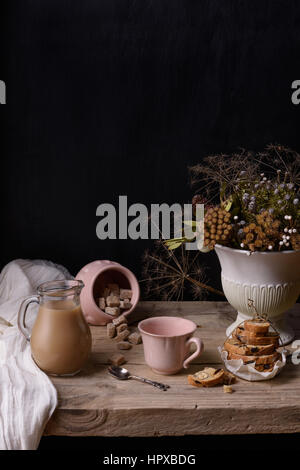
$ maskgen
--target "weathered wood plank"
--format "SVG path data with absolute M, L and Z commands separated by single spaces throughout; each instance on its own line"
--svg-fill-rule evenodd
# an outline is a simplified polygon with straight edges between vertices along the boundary
M 300 432 L 300 417 L 299 408 L 290 406 L 268 410 L 269 416 L 262 420 L 262 410 L 258 408 L 248 409 L 230 409 L 225 406 L 221 409 L 209 408 L 188 410 L 176 409 L 134 410 L 134 414 L 131 410 L 97 410 L 93 411 L 63 410 L 56 412 L 46 429 L 45 435 L 84 436 L 128 436 L 133 437 L 190 435 L 225 434 L 290 433 Z
M 116 349 L 116 344 L 107 338 L 105 327 L 92 327 L 93 343 L 93 352 L 90 360 L 85 369 L 77 376 L 70 378 L 52 378 L 59 395 L 59 407 L 45 429 L 45 435 L 118 436 L 138 436 L 208 434 L 282 433 L 300 432 L 300 367 L 289 363 L 278 377 L 270 381 L 250 383 L 239 379 L 234 386 L 235 393 L 229 395 L 223 393 L 222 386 L 209 389 L 192 387 L 187 384 L 187 373 L 193 373 L 205 364 L 210 364 L 216 367 L 220 367 L 220 358 L 216 347 L 225 340 L 225 329 L 235 317 L 235 311 L 226 302 L 142 302 L 132 318 L 134 322 L 148 315 L 181 315 L 191 319 L 202 326 L 196 332 L 205 342 L 205 352 L 193 364 L 190 369 L 173 376 L 158 376 L 144 364 L 143 350 L 142 345 L 135 346 L 129 351 L 125 351 L 128 369 L 133 373 L 166 383 L 171 386 L 168 392 L 162 392 L 147 385 L 132 381 L 120 382 L 107 375 L 107 366 L 109 357 Z M 300 311 L 299 304 L 291 310 L 292 319 L 297 323 Z

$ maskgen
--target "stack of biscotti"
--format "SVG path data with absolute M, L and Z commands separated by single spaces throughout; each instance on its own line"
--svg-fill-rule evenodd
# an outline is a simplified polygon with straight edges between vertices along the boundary
M 224 349 L 228 354 L 228 359 L 241 359 L 246 364 L 254 364 L 255 369 L 262 372 L 273 370 L 275 362 L 281 358 L 281 354 L 276 350 L 279 345 L 279 336 L 277 333 L 269 331 L 270 326 L 269 322 L 259 318 L 254 318 L 256 319 L 246 321 L 234 330 L 231 338 L 227 339 L 224 345 Z

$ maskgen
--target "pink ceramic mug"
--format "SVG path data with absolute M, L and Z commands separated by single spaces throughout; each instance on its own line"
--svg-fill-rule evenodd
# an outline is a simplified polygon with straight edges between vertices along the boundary
M 138 326 L 142 336 L 144 349 L 145 360 L 148 365 L 155 372 L 159 374 L 168 375 L 177 373 L 183 368 L 187 368 L 190 362 L 201 354 L 204 348 L 203 342 L 198 338 L 192 336 L 197 328 L 196 324 L 190 320 L 177 317 L 169 317 L 164 316 L 160 317 L 154 317 L 146 319 L 140 322 Z M 191 343 L 196 343 L 196 350 L 193 354 L 189 355 Z

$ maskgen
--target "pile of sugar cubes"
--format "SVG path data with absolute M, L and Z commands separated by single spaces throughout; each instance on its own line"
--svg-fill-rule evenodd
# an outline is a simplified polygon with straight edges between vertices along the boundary
M 132 297 L 132 289 L 121 288 L 117 283 L 110 283 L 103 288 L 98 302 L 100 309 L 113 317 L 112 322 L 107 324 L 107 337 L 115 341 L 116 341 L 118 350 L 129 350 L 134 345 L 141 343 L 141 334 L 137 331 L 131 331 L 128 325 L 126 316 L 122 314 L 132 307 L 131 299 Z M 126 362 L 124 355 L 120 353 L 116 353 L 110 358 L 110 362 L 115 365 L 120 365 Z
M 142 339 L 140 333 L 137 331 L 132 332 L 128 326 L 127 319 L 124 315 L 120 315 L 118 318 L 114 318 L 112 322 L 107 324 L 107 334 L 108 338 L 115 340 L 117 343 L 117 348 L 120 350 L 126 350 L 131 349 L 132 345 L 136 345 L 141 343 Z M 110 358 L 110 362 L 115 365 L 120 365 L 126 362 L 124 355 L 120 353 L 116 353 Z
M 132 290 L 121 288 L 117 283 L 111 283 L 106 286 L 102 291 L 100 297 L 98 301 L 99 308 L 111 316 L 116 317 L 120 315 L 121 310 L 124 311 L 130 309 L 132 306 L 131 302 L 132 294 Z

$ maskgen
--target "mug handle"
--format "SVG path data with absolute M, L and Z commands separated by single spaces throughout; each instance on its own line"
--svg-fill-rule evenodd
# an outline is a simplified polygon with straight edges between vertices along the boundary
M 27 309 L 30 303 L 34 302 L 39 304 L 40 300 L 39 296 L 34 295 L 24 299 L 20 306 L 20 308 L 18 314 L 18 327 L 21 333 L 23 334 L 27 341 L 30 341 L 30 336 L 28 328 L 27 329 L 25 321 L 27 310 Z
M 184 368 L 188 368 L 190 362 L 197 357 L 202 353 L 204 349 L 204 345 L 203 342 L 200 338 L 196 337 L 192 337 L 187 340 L 186 345 L 188 346 L 193 343 L 195 343 L 197 347 L 196 351 L 184 361 L 183 366 Z

